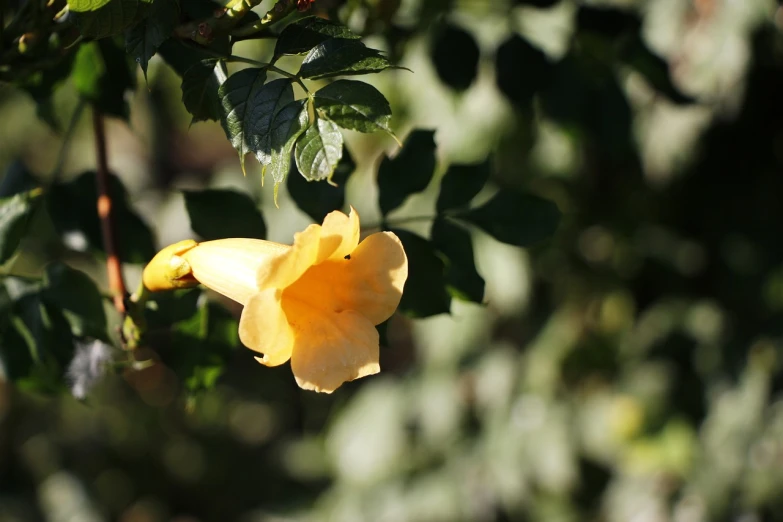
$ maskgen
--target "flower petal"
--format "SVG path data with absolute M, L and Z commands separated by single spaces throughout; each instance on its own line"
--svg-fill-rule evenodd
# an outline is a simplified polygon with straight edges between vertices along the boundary
M 265 265 L 268 261 L 289 250 L 289 246 L 257 239 L 231 238 L 203 242 L 182 254 L 182 258 L 186 260 L 190 267 L 192 276 L 203 285 L 244 305 L 257 292 L 256 275 L 261 265 Z
M 330 260 L 313 267 L 298 280 L 285 290 L 285 295 L 327 312 L 339 313 L 344 310 L 353 310 L 362 314 L 373 324 L 379 324 L 391 316 L 399 304 L 408 270 L 407 258 L 398 237 L 389 231 L 368 236 L 351 254 L 349 259 Z
M 337 260 L 344 258 L 346 255 L 351 254 L 358 244 L 360 236 L 360 225 L 358 213 L 352 208 L 348 216 L 339 211 L 333 211 L 326 216 L 323 222 L 319 247 L 318 256 L 315 264 L 320 263 L 328 259 Z
M 270 289 L 253 295 L 243 309 L 239 324 L 239 337 L 243 344 L 253 350 L 264 354 L 264 357 L 255 357 L 259 362 L 267 366 L 276 366 L 284 363 L 290 359 L 294 343 L 294 333 L 288 321 L 281 304 L 281 298 L 282 292 L 276 289 Z
M 304 231 L 294 234 L 294 245 L 289 249 L 280 253 L 258 268 L 256 279 L 257 286 L 260 291 L 272 288 L 285 288 L 301 277 L 307 269 L 313 265 L 317 259 L 321 234 L 321 225 L 309 225 Z
M 295 343 L 291 361 L 292 370 L 299 386 L 304 389 L 330 393 L 339 387 L 342 383 L 379 372 L 379 336 L 373 325 L 360 313 L 350 310 L 339 313 L 327 313 L 296 300 L 284 298 L 283 305 L 294 331 Z

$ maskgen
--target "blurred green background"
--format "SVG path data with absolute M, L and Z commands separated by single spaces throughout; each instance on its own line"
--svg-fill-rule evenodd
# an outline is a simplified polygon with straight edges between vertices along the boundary
M 441 176 L 450 164 L 490 161 L 493 186 L 527 189 L 555 201 L 564 215 L 556 235 L 530 249 L 514 248 L 473 230 L 477 269 L 487 282 L 483 305 L 453 300 L 450 313 L 423 319 L 393 316 L 381 349 L 381 375 L 346 384 L 330 397 L 299 390 L 287 367 L 259 367 L 241 346 L 229 353 L 227 366 L 195 388 L 166 365 L 108 375 L 82 402 L 69 396 L 42 395 L 0 383 L 0 521 L 25 521 L 460 521 L 755 522 L 783 519 L 783 373 L 783 12 L 773 0 L 347 0 L 317 0 L 314 9 L 336 16 L 405 68 L 364 77 L 389 98 L 394 112 L 392 127 L 402 138 L 415 128 L 435 130 L 439 173 L 427 191 L 410 198 L 389 220 L 432 214 Z M 278 210 L 254 160 L 243 177 L 237 158 L 218 123 L 191 123 L 180 101 L 179 77 L 157 57 L 132 97 L 130 123 L 108 120 L 109 164 L 128 189 L 129 199 L 155 232 L 158 247 L 193 236 L 180 190 L 214 187 L 244 191 L 259 200 L 272 241 L 286 242 L 311 221 L 282 188 Z M 63 137 L 35 118 L 35 105 L 25 93 L 0 83 L 0 165 L 7 178 L 24 169 L 43 179 L 70 180 L 95 164 L 89 110 L 76 119 L 70 144 L 60 156 Z M 389 136 L 345 132 L 347 148 L 356 164 L 345 191 L 367 226 L 380 222 L 375 174 L 382 155 L 398 148 Z M 51 258 L 63 259 L 105 284 L 104 266 L 83 251 L 83 237 L 56 248 L 52 230 L 40 222 L 13 267 L 13 274 L 35 276 Z M 79 103 L 68 85 L 57 92 L 56 116 L 66 128 Z M 274 43 L 239 44 L 234 53 L 264 60 Z M 130 288 L 139 282 L 141 265 L 125 266 Z M 217 323 L 234 320 L 220 308 L 210 307 Z M 401 226 L 427 236 L 427 221 Z

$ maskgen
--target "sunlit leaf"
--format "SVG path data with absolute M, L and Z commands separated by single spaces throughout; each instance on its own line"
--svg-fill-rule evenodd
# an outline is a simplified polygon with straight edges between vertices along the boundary
M 364 82 L 349 80 L 338 80 L 315 92 L 314 97 L 314 105 L 319 114 L 329 119 L 341 127 L 366 133 L 381 130 L 392 133 L 389 124 L 392 112 L 387 100 L 376 88 Z
M 295 156 L 298 169 L 307 180 L 314 181 L 326 179 L 332 175 L 342 155 L 343 145 L 343 137 L 336 124 L 323 118 L 316 118 L 315 122 L 300 136 L 296 143 Z
M 342 156 L 331 178 L 331 183 L 310 182 L 297 172 L 293 172 L 289 175 L 287 186 L 290 195 L 298 207 L 308 215 L 315 223 L 321 223 L 329 212 L 343 209 L 345 202 L 345 185 L 356 167 L 355 163 L 348 149 L 344 146 Z
M 279 185 L 284 181 L 290 170 L 292 152 L 299 137 L 307 129 L 309 122 L 309 115 L 306 100 L 301 100 L 290 103 L 278 111 L 273 118 L 270 128 L 271 140 L 270 163 L 264 174 L 270 175 L 275 184 L 275 201 Z
M 318 79 L 342 75 L 352 75 L 374 73 L 392 67 L 391 63 L 377 50 L 368 48 L 358 40 L 338 39 L 330 39 L 319 44 L 308 53 L 303 61 L 298 74 L 301 78 Z

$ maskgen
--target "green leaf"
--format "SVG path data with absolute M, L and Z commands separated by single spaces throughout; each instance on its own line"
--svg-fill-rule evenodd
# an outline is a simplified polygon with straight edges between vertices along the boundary
M 178 40 L 174 39 L 168 39 L 158 48 L 158 53 L 182 78 L 181 86 L 183 94 L 182 99 L 186 108 L 193 117 L 192 123 L 209 120 L 221 120 L 222 110 L 218 90 L 225 79 L 225 66 L 207 52 L 203 50 L 188 47 Z M 186 2 L 182 7 L 185 11 L 190 2 Z
M 125 96 L 125 91 L 135 88 L 135 76 L 132 72 L 124 50 L 117 45 L 111 40 L 103 40 L 99 42 L 92 42 L 81 45 L 77 53 L 72 71 L 73 82 L 80 95 L 98 108 L 101 112 L 127 119 L 129 114 L 129 109 Z
M 319 79 L 342 75 L 355 75 L 379 72 L 393 66 L 378 50 L 368 48 L 358 40 L 338 39 L 330 39 L 319 44 L 308 53 L 303 61 L 298 74 L 301 78 L 314 79 Z
M 290 103 L 277 112 L 272 121 L 270 129 L 271 139 L 271 152 L 270 163 L 264 174 L 270 174 L 275 184 L 275 202 L 279 185 L 283 182 L 290 171 L 292 151 L 298 138 L 305 130 L 309 123 L 309 115 L 305 99 Z
M 443 219 L 435 219 L 431 231 L 431 239 L 433 246 L 449 260 L 446 267 L 446 282 L 448 290 L 453 297 L 463 300 L 479 303 L 483 301 L 485 285 L 483 278 L 477 272 L 474 261 L 474 255 L 471 236 L 466 230 Z
M 376 88 L 364 82 L 349 80 L 338 80 L 315 92 L 314 105 L 319 114 L 329 119 L 341 127 L 366 133 L 381 130 L 393 134 L 389 126 L 392 112 L 387 100 Z
M 72 334 L 80 337 L 87 336 L 108 341 L 106 316 L 103 306 L 103 299 L 95 282 L 83 272 L 73 269 L 62 263 L 57 262 L 47 265 L 44 276 L 44 286 L 41 293 L 42 299 L 47 303 L 61 310 L 64 316 L 70 325 Z
M 449 312 L 451 298 L 446 290 L 445 271 L 445 266 L 443 261 L 438 255 L 430 242 L 419 236 L 405 230 L 395 229 L 390 230 L 397 235 L 403 244 L 408 260 L 409 275 L 404 287 L 399 309 L 408 315 L 414 317 L 425 317 Z
M 219 75 L 222 66 L 214 61 L 210 61 L 206 63 L 196 63 L 183 73 L 181 86 L 183 103 L 188 111 L 192 116 L 192 123 L 209 120 L 220 120 L 222 114 L 218 92 L 220 85 Z
M 327 179 L 331 177 L 342 155 L 343 145 L 343 136 L 335 123 L 322 118 L 316 118 L 315 123 L 309 127 L 296 143 L 295 157 L 297 166 L 302 175 L 309 181 L 315 181 Z
M 501 44 L 496 53 L 496 82 L 499 89 L 510 101 L 519 107 L 527 109 L 531 103 L 535 94 L 545 88 L 551 79 L 553 72 L 552 64 L 544 53 L 525 39 L 517 35 L 513 35 Z
M 490 170 L 488 161 L 480 164 L 458 165 L 451 165 L 441 181 L 440 190 L 436 205 L 436 209 L 438 213 L 467 206 L 470 202 L 482 189 L 489 177 Z
M 193 316 L 197 312 L 199 299 L 202 294 L 201 288 L 190 288 L 192 289 L 179 290 L 168 292 L 160 292 L 156 293 L 153 300 L 148 302 L 144 314 L 148 329 L 164 328 L 168 328 L 174 323 L 185 320 Z
M 22 161 L 18 160 L 14 160 L 9 165 L 4 175 L 0 180 L 0 198 L 8 198 L 15 195 L 35 189 L 39 185 L 35 178 L 30 172 Z
M 212 388 L 235 350 L 239 345 L 237 320 L 222 307 L 214 303 L 205 301 L 190 318 L 174 324 L 170 338 L 159 340 L 161 360 L 174 371 L 184 384 L 188 392 L 192 393 Z
M 94 172 L 86 172 L 70 182 L 53 184 L 46 194 L 46 205 L 53 224 L 60 235 L 68 235 L 72 233 L 82 234 L 88 248 L 95 251 L 104 252 L 100 224 L 96 206 L 97 192 Z M 150 228 L 130 206 L 124 186 L 117 176 L 111 175 L 109 179 L 109 194 L 112 200 L 112 209 L 114 213 L 114 225 L 117 231 L 119 257 L 122 262 L 135 263 L 147 263 L 156 253 L 155 243 Z
M 455 216 L 477 226 L 498 240 L 515 246 L 526 247 L 548 238 L 554 233 L 558 226 L 561 214 L 556 205 L 551 201 L 530 194 L 520 193 L 510 190 L 501 190 L 490 200 L 479 208 L 466 211 Z
M 146 79 L 149 59 L 153 56 L 162 43 L 171 35 L 179 20 L 179 5 L 177 0 L 155 0 L 150 10 L 149 15 L 126 32 L 126 50 L 141 67 Z
M 278 57 L 283 55 L 302 54 L 307 52 L 327 40 L 336 38 L 352 40 L 361 38 L 343 25 L 319 17 L 309 16 L 289 25 L 281 32 L 276 43 L 274 55 Z
M 76 53 L 69 53 L 48 67 L 42 67 L 20 81 L 19 86 L 25 90 L 32 97 L 36 104 L 36 116 L 55 130 L 60 131 L 60 125 L 55 116 L 55 105 L 53 99 L 54 94 L 63 84 L 66 79 L 70 76 Z
M 153 0 L 68 0 L 67 2 L 70 10 L 82 35 L 94 39 L 100 39 L 120 33 L 145 16 Z
M 274 117 L 282 108 L 294 101 L 293 89 L 289 79 L 278 79 L 265 84 L 266 72 L 259 68 L 248 68 L 233 74 L 220 86 L 219 93 L 224 114 L 221 120 L 226 134 L 239 154 L 242 167 L 244 172 L 244 157 L 249 152 L 255 153 L 259 162 L 263 165 L 268 165 L 271 160 L 271 128 Z
M 0 264 L 4 264 L 13 256 L 26 232 L 31 217 L 37 208 L 39 203 L 40 189 L 36 189 L 7 198 L 0 199 Z
M 436 163 L 436 148 L 434 140 L 434 131 L 422 130 L 415 130 L 408 136 L 403 145 L 402 149 L 396 157 L 392 158 L 385 156 L 379 168 L 378 176 L 379 198 L 379 203 L 381 211 L 384 216 L 401 205 L 409 195 L 422 191 L 427 187 L 433 176 Z
M 287 185 L 289 193 L 297 206 L 317 223 L 321 223 L 329 212 L 343 209 L 345 202 L 345 185 L 350 175 L 357 168 L 348 148 L 344 147 L 342 157 L 336 167 L 331 179 L 331 183 L 309 182 L 304 176 L 293 173 L 289 176 Z
M 187 211 L 193 231 L 206 240 L 226 238 L 254 238 L 263 239 L 266 235 L 266 229 L 263 217 L 255 202 L 248 195 L 230 190 L 211 189 L 200 191 L 183 191 Z

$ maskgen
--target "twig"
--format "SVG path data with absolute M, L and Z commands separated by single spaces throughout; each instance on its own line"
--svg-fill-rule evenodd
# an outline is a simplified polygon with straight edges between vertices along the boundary
M 101 227 L 103 245 L 107 257 L 106 262 L 109 287 L 115 307 L 121 314 L 125 314 L 125 297 L 127 293 L 124 281 L 120 262 L 115 241 L 112 207 L 112 201 L 109 191 L 109 176 L 106 147 L 105 131 L 103 116 L 97 107 L 93 106 L 93 121 L 97 158 L 96 181 L 98 197 L 97 206 Z

